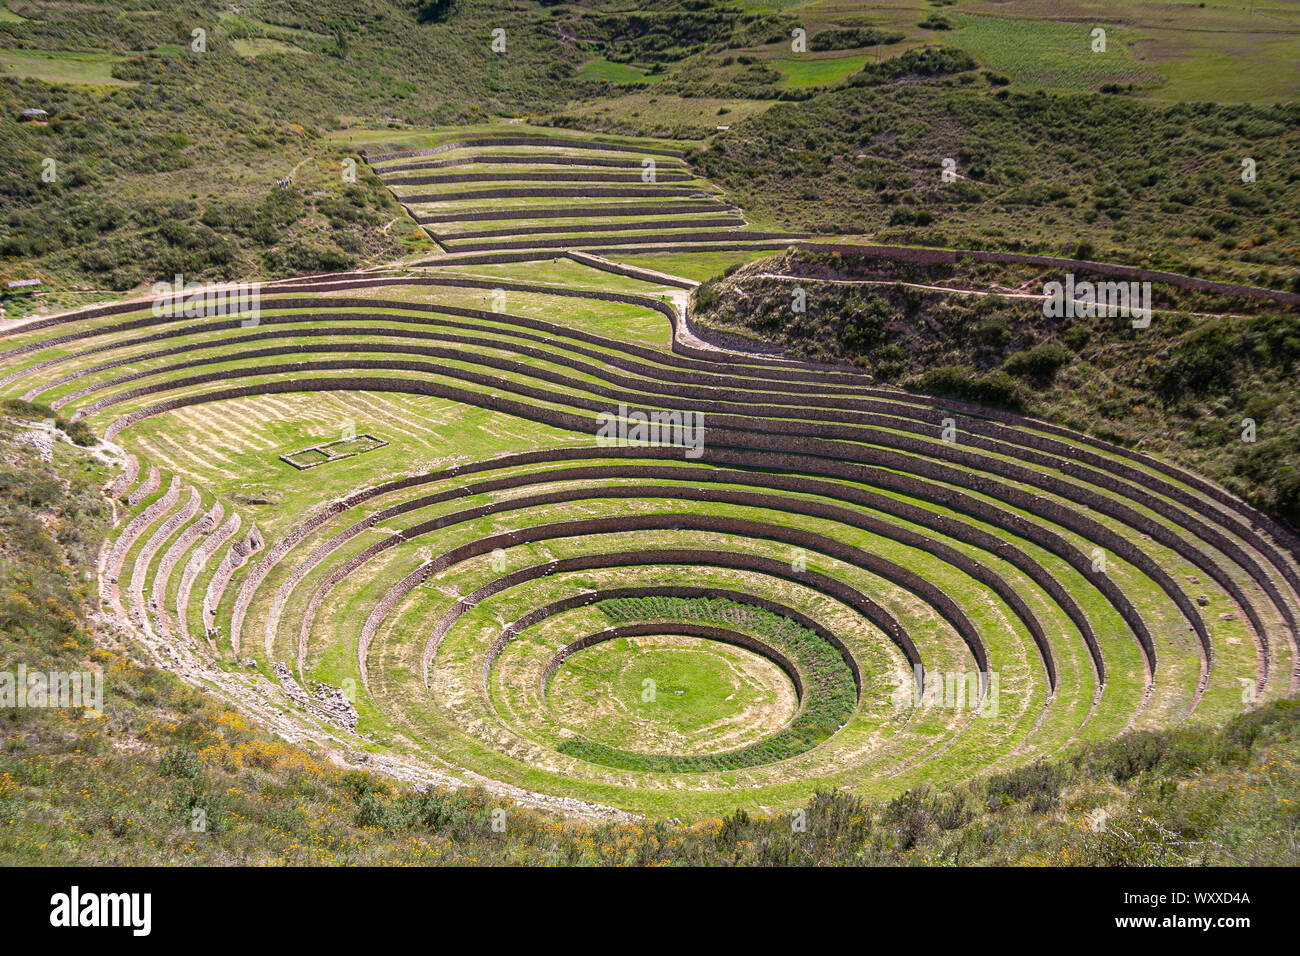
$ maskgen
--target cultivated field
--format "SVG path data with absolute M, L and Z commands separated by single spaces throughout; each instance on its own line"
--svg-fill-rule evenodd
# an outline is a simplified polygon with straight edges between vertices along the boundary
M 723 244 L 729 249 L 778 249 L 796 233 L 759 231 L 749 228 L 739 210 L 708 183 L 694 176 L 683 161 L 681 148 L 643 140 L 545 135 L 542 131 L 520 128 L 516 132 L 462 139 L 454 135 L 434 137 L 438 144 L 420 149 L 366 154 L 375 171 L 416 222 L 448 253 L 478 253 L 520 250 L 577 249 L 598 253 L 614 249 L 631 252 Z

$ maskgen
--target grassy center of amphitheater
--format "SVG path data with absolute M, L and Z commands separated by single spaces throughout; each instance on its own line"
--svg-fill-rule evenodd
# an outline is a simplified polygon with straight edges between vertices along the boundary
M 565 663 L 552 679 L 548 699 L 552 712 L 564 730 L 616 749 L 648 753 L 686 755 L 721 753 L 775 732 L 792 718 L 798 706 L 793 685 L 779 667 L 756 653 L 694 637 L 666 634 L 613 640 L 587 649 Z

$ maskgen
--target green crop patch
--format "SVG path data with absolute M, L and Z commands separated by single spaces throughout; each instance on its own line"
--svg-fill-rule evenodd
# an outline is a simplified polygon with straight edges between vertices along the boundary
M 665 635 L 614 639 L 569 657 L 551 678 L 546 703 L 559 720 L 581 737 L 610 746 L 631 747 L 637 751 L 716 752 L 776 731 L 793 716 L 798 704 L 788 677 L 772 662 L 753 652 L 717 641 L 671 635 L 668 624 Z
M 72 51 L 44 51 L 0 49 L 0 72 L 13 77 L 35 79 L 45 82 L 97 86 L 135 86 L 136 82 L 113 76 L 113 67 L 125 58 L 101 53 L 84 53 Z
M 773 65 L 786 75 L 788 84 L 794 87 L 811 87 L 835 85 L 851 74 L 861 69 L 868 60 L 868 56 L 845 56 L 830 58 L 781 59 L 773 61 Z
M 584 64 L 579 74 L 580 78 L 617 85 L 637 84 L 641 83 L 654 84 L 664 79 L 664 73 L 651 73 L 623 63 L 612 62 L 608 60 L 593 60 Z
M 1115 27 L 1101 26 L 1106 38 L 1102 45 L 1092 32 L 1094 24 L 1015 20 L 992 16 L 965 16 L 953 14 L 944 16 L 951 20 L 953 29 L 943 31 L 943 41 L 968 51 L 989 67 L 1008 74 L 1017 82 L 1032 87 L 1069 90 L 1095 90 L 1108 83 L 1152 87 L 1161 85 L 1165 80 L 1156 69 L 1135 59 L 1126 44 L 1133 41 L 1131 33 Z

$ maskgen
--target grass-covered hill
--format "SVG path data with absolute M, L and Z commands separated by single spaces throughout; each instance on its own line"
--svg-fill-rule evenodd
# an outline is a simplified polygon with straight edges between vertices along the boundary
M 1296 401 L 1297 362 L 1300 358 L 1300 319 L 1294 308 L 1268 300 L 1215 295 L 1154 283 L 1155 314 L 1150 329 L 1134 329 L 1130 317 L 1095 315 L 1046 317 L 1041 297 L 1046 282 L 1063 280 L 1061 268 L 962 261 L 931 265 L 857 256 L 846 246 L 842 251 L 795 250 L 751 263 L 706 283 L 694 296 L 696 325 L 716 333 L 739 334 L 816 361 L 852 363 L 869 369 L 883 383 L 1026 412 L 1129 446 L 1171 457 L 1190 455 L 1195 467 L 1265 509 L 1300 525 L 1300 407 Z M 806 293 L 806 312 L 793 312 L 790 298 L 797 287 Z M 1255 442 L 1242 442 L 1243 418 L 1256 422 Z M 1077 281 L 1105 279 L 1104 275 L 1079 271 Z
M 1300 709 L 1281 701 L 1219 726 L 1132 734 L 1053 763 L 1038 764 L 962 787 L 921 788 L 875 804 L 834 792 L 813 797 L 801 822 L 795 814 L 735 815 L 686 827 L 659 820 L 584 824 L 521 808 L 483 791 L 417 791 L 371 772 L 330 762 L 318 751 L 271 738 L 225 703 L 183 684 L 166 670 L 136 662 L 110 626 L 90 609 L 92 570 L 111 507 L 97 488 L 108 472 L 91 451 L 58 440 L 48 463 L 29 444 L 33 409 L 7 405 L 0 433 L 0 668 L 104 669 L 106 697 L 103 715 L 87 718 L 82 710 L 0 707 L 0 862 L 6 865 L 242 863 L 309 865 L 352 863 L 669 865 L 956 864 L 1270 864 L 1294 862 L 1300 819 L 1300 769 L 1296 764 Z
M 951 29 L 933 29 L 933 7 L 919 0 L 869 12 L 819 2 L 769 7 L 688 0 L 596 3 L 523 0 L 253 0 L 244 4 L 139 0 L 108 6 L 8 0 L 0 24 L 0 266 L 4 278 L 41 278 L 57 304 L 72 306 L 180 273 L 197 280 L 266 277 L 349 268 L 429 251 L 428 241 L 363 166 L 349 183 L 342 169 L 378 131 L 524 118 L 558 126 L 695 140 L 709 147 L 691 156 L 696 172 L 721 184 L 761 228 L 876 234 L 916 243 L 1057 249 L 1085 229 L 1096 247 L 1204 269 L 1278 273 L 1295 257 L 1295 107 L 1168 105 L 1189 81 L 1187 58 L 1234 102 L 1241 100 L 1218 47 L 1237 36 L 1259 39 L 1260 74 L 1300 29 L 1280 10 L 1265 25 L 1210 4 L 1193 13 L 1208 49 L 1169 49 L 1158 9 L 1140 2 L 1115 29 L 1111 53 L 1100 59 L 1077 56 L 1093 12 L 1062 9 L 1059 20 L 1015 19 L 974 0 L 944 6 Z M 1290 100 L 1283 70 L 1277 82 L 1244 98 L 1257 105 Z M 1096 93 L 1137 77 L 1157 100 Z M 18 112 L 31 107 L 48 111 L 49 123 L 19 123 Z M 1243 158 L 1257 161 L 1257 182 L 1238 181 Z M 942 159 L 955 160 L 957 181 L 940 184 Z M 807 32 L 807 52 L 790 49 L 793 29 Z M 504 30 L 505 52 L 492 49 L 495 29 Z M 1214 99 L 1204 83 L 1187 88 Z
M 516 112 L 553 99 L 575 69 L 539 4 L 491 0 L 458 0 L 453 10 L 434 15 L 402 0 L 309 3 L 251 2 L 233 9 L 220 3 L 159 3 L 137 0 L 111 7 L 28 4 L 22 20 L 0 22 L 0 50 L 0 61 L 17 67 L 0 81 L 0 250 L 6 274 L 43 276 L 48 286 L 122 290 L 180 272 L 193 279 L 226 279 L 316 272 L 393 259 L 424 246 L 422 237 L 363 166 L 352 183 L 344 178 L 344 161 L 358 156 L 345 138 L 327 139 L 328 132 L 355 124 L 382 127 L 389 121 L 427 124 Z M 508 24 L 513 45 L 506 56 L 490 52 L 492 23 Z M 25 107 L 47 110 L 49 124 L 19 123 L 16 114 Z M 22 70 L 51 50 L 50 71 Z M 41 178 L 47 159 L 56 163 L 54 182 Z M 195 30 L 204 31 L 202 52 L 192 48 Z M 102 76 L 87 75 L 87 63 L 102 67 Z
M 0 21 L 0 257 L 4 277 L 39 277 L 53 291 L 121 292 L 179 272 L 196 279 L 264 277 L 343 269 L 427 250 L 428 242 L 364 168 L 351 183 L 343 172 L 372 131 L 517 118 L 606 95 L 609 87 L 592 76 L 601 72 L 603 35 L 632 55 L 672 61 L 703 47 L 737 45 L 777 21 L 767 14 L 667 0 L 644 4 L 560 4 L 530 0 L 326 0 L 256 0 L 235 5 L 194 0 L 178 4 L 136 0 L 110 6 L 10 0 Z M 49 123 L 19 122 L 23 109 L 45 109 Z M 683 29 L 695 39 L 683 45 L 672 39 Z M 65 295 L 65 306 L 84 302 Z
M 1157 105 L 1116 95 L 1027 91 L 1002 86 L 963 51 L 935 49 L 868 65 L 843 86 L 799 103 L 780 104 L 736 124 L 690 158 L 759 222 L 826 234 L 869 234 L 881 241 L 954 248 L 993 248 L 1128 261 L 1208 274 L 1238 275 L 1276 288 L 1296 282 L 1299 163 L 1300 106 L 1218 106 L 1206 103 Z M 1242 181 L 1245 159 L 1254 160 L 1254 182 Z

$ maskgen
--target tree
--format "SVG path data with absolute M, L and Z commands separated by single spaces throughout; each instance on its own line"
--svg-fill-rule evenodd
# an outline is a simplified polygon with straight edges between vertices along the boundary
M 417 0 L 416 4 L 417 18 L 418 22 L 423 23 L 443 22 L 451 16 L 456 0 Z

